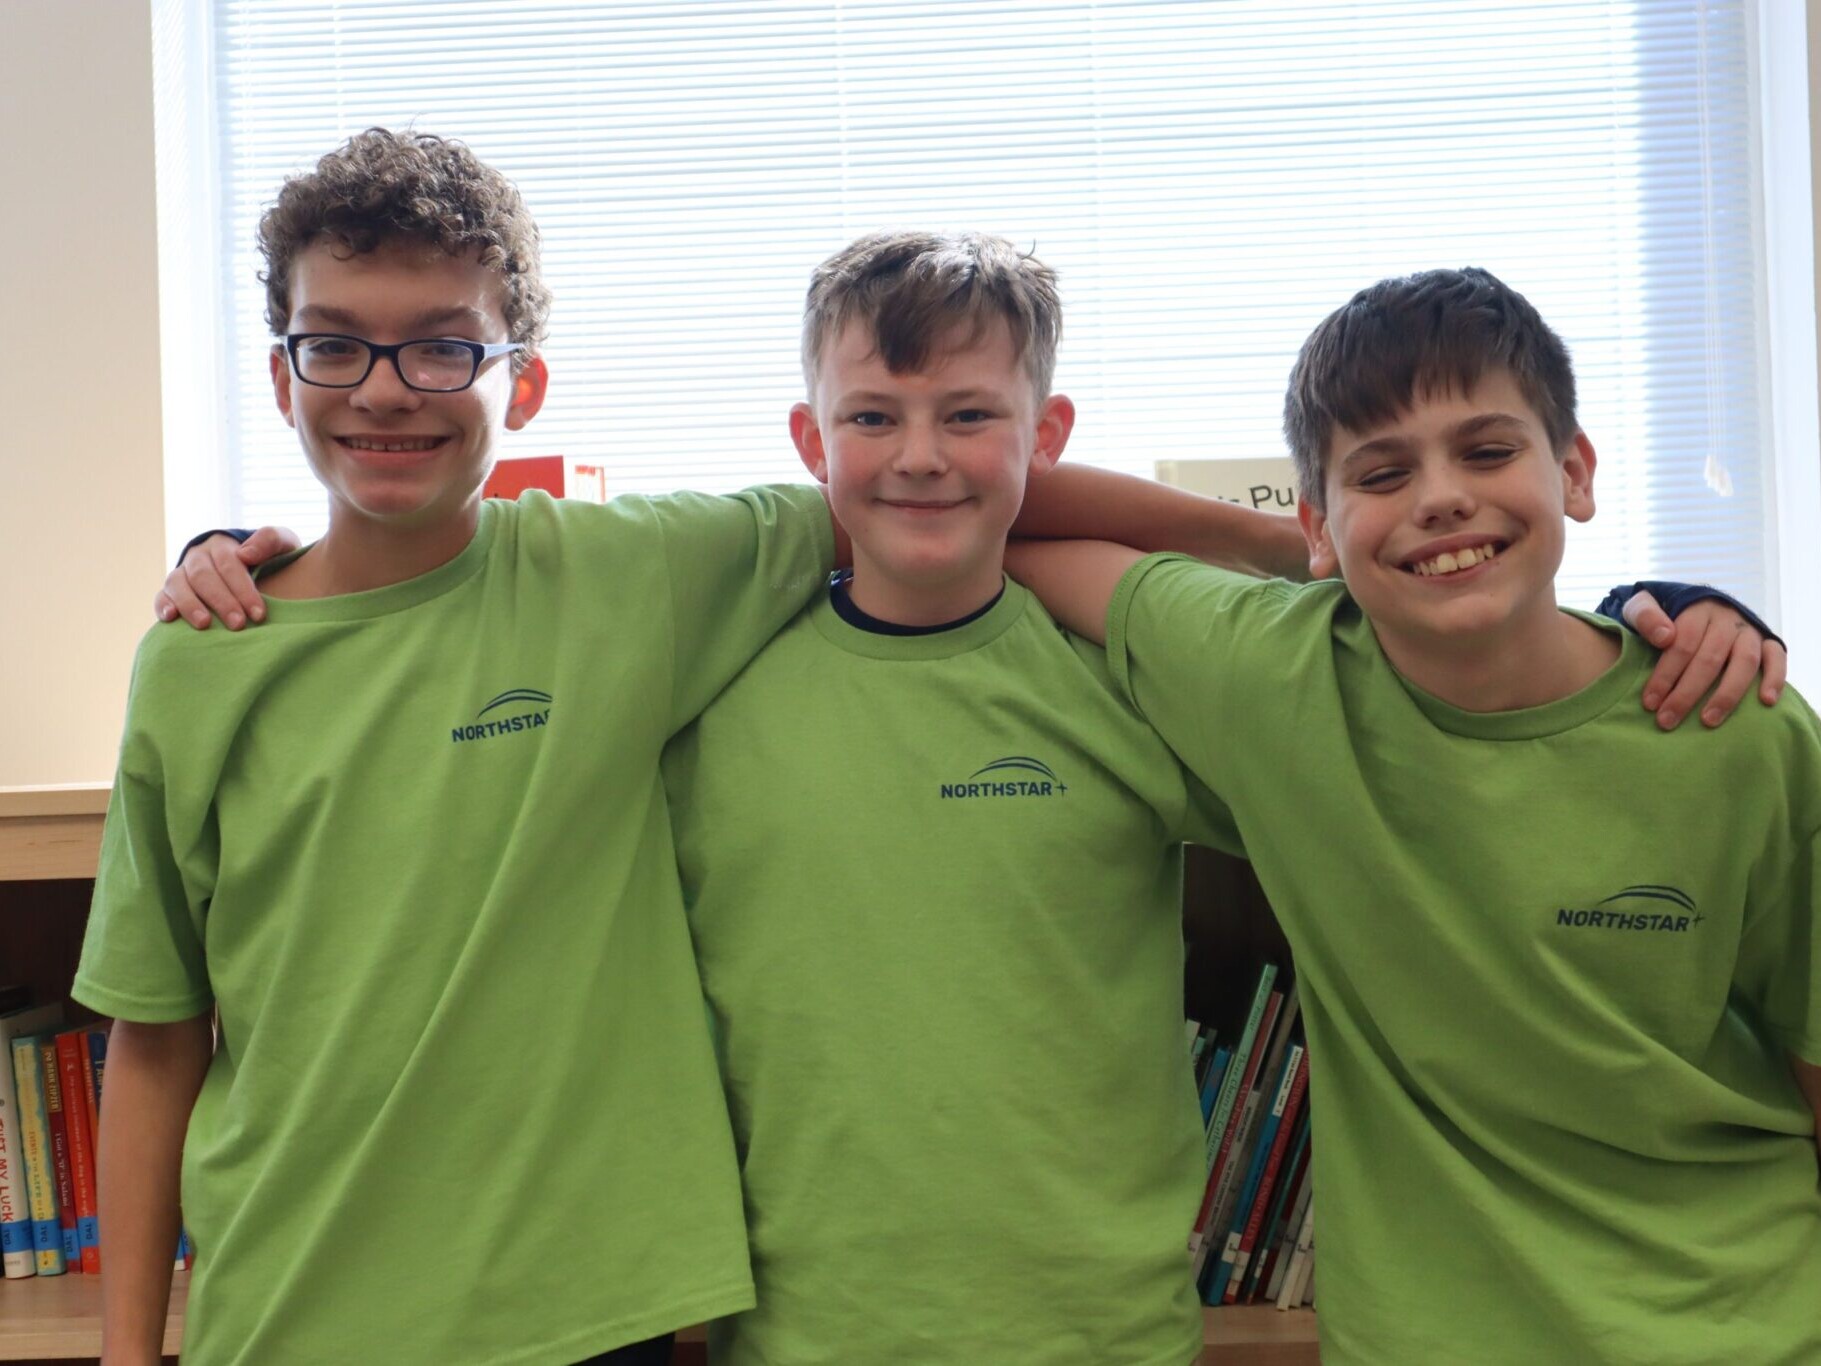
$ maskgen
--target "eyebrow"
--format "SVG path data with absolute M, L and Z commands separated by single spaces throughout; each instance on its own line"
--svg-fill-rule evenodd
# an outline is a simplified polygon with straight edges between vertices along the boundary
M 1524 429 L 1524 420 L 1516 415 L 1496 412 L 1475 415 L 1448 428 L 1442 435 L 1450 444 L 1472 439 L 1493 431 L 1511 428 Z M 1343 466 L 1358 460 L 1381 456 L 1394 456 L 1408 453 L 1415 444 L 1411 439 L 1397 435 L 1388 435 L 1367 441 L 1347 453 L 1340 462 Z
M 1004 402 L 1004 396 L 990 389 L 973 387 L 942 392 L 934 396 L 938 403 L 975 402 Z M 870 390 L 864 390 L 840 394 L 837 400 L 840 404 L 864 403 L 888 405 L 898 401 L 898 396 Z
M 407 332 L 430 330 L 450 324 L 465 324 L 478 328 L 488 327 L 495 321 L 479 309 L 465 304 L 427 310 L 411 318 L 404 327 Z M 298 320 L 319 324 L 353 329 L 362 325 L 359 316 L 351 311 L 326 305 L 310 304 L 296 310 Z

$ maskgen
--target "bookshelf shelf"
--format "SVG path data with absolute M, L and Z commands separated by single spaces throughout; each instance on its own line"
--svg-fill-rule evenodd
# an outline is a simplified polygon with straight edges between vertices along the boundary
M 0 788 L 0 881 L 94 878 L 98 862 L 101 829 L 110 790 L 107 784 Z
M 93 1359 L 99 1355 L 101 1330 L 99 1277 L 67 1276 L 0 1283 L 0 1361 Z M 1269 1307 L 1243 1307 L 1204 1311 L 1204 1348 L 1199 1366 L 1318 1366 L 1316 1315 L 1307 1309 L 1281 1313 Z M 188 1288 L 186 1274 L 176 1274 L 164 1345 L 166 1355 L 176 1355 L 181 1341 Z M 702 1341 L 702 1331 L 697 1327 L 680 1335 L 685 1343 Z

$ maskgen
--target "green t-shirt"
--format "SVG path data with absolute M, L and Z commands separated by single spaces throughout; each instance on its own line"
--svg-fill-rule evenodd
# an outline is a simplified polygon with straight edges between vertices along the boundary
M 1183 1039 L 1179 843 L 1187 836 L 1234 846 L 1224 814 L 1197 804 L 1178 762 L 1115 693 L 1099 650 L 1067 637 L 1017 584 L 982 616 L 948 631 L 917 636 L 878 635 L 844 622 L 824 598 L 792 622 L 666 753 L 665 766 L 691 928 L 714 1023 L 742 1166 L 758 1308 L 710 1328 L 719 1365 L 1181 1366 L 1199 1354 L 1201 1335 L 1185 1247 L 1201 1188 L 1201 1126 Z
M 806 488 L 580 505 L 528 494 L 519 504 L 487 503 L 470 546 L 431 574 L 373 592 L 312 601 L 271 601 L 267 624 L 242 635 L 156 627 L 141 644 L 76 997 L 99 1011 L 133 1021 L 173 1021 L 219 1008 L 221 1040 L 189 1124 L 183 1171 L 184 1216 L 197 1248 L 184 1366 L 305 1366 L 375 1360 L 431 1366 L 565 1362 L 752 1303 L 735 1160 L 684 918 L 658 764 L 662 749 L 812 592 L 833 558 L 829 518 L 818 492 Z
M 1821 1205 L 1812 1115 L 1788 1069 L 1787 1053 L 1821 1060 L 1821 729 L 1793 693 L 1772 710 L 1749 703 L 1723 727 L 1661 734 L 1637 701 L 1654 657 L 1627 632 L 1616 664 L 1584 691 L 1533 710 L 1473 715 L 1404 683 L 1341 584 L 1258 583 L 1180 560 L 1151 558 L 1125 576 L 1109 613 L 1109 664 L 1177 753 L 1226 800 L 1295 954 L 1310 1042 L 1319 1300 L 1326 1366 L 1793 1363 L 1821 1362 Z

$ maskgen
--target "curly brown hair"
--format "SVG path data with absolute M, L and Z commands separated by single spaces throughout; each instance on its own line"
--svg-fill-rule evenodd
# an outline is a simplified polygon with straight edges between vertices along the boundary
M 291 311 L 291 269 L 298 252 L 325 238 L 349 254 L 369 253 L 385 241 L 402 238 L 425 242 L 456 256 L 478 248 L 480 265 L 500 272 L 506 287 L 505 312 L 510 338 L 527 349 L 514 354 L 515 368 L 542 348 L 552 299 L 541 277 L 539 232 L 516 187 L 501 173 L 479 160 L 465 144 L 431 134 L 374 127 L 354 136 L 319 161 L 313 171 L 288 179 L 258 225 L 258 243 L 267 267 L 258 275 L 267 290 L 266 319 L 275 336 L 286 332 Z

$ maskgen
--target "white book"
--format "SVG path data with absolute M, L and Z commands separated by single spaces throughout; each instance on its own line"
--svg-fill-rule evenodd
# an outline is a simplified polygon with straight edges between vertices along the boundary
M 31 1216 L 25 1180 L 23 1145 L 18 1098 L 11 1057 L 11 1040 L 16 1037 L 52 1032 L 62 1024 L 61 1006 L 55 1003 L 0 1015 L 0 1241 L 0 1267 L 8 1280 L 36 1275 L 36 1262 L 32 1242 Z
M 1305 1176 L 1294 1203 L 1285 1220 L 1279 1241 L 1278 1256 L 1263 1298 L 1274 1303 L 1284 1283 L 1306 1212 L 1312 1197 L 1313 1177 L 1310 1171 Z
M 1305 1212 L 1290 1265 L 1276 1301 L 1278 1310 L 1288 1310 L 1302 1302 L 1303 1288 L 1308 1276 L 1310 1259 L 1313 1247 L 1313 1224 L 1314 1210 L 1312 1200 Z
M 1162 460 L 1155 462 L 1155 477 L 1158 482 L 1255 509 L 1283 513 L 1295 512 L 1295 475 L 1293 462 L 1287 454 L 1272 457 L 1237 459 Z

